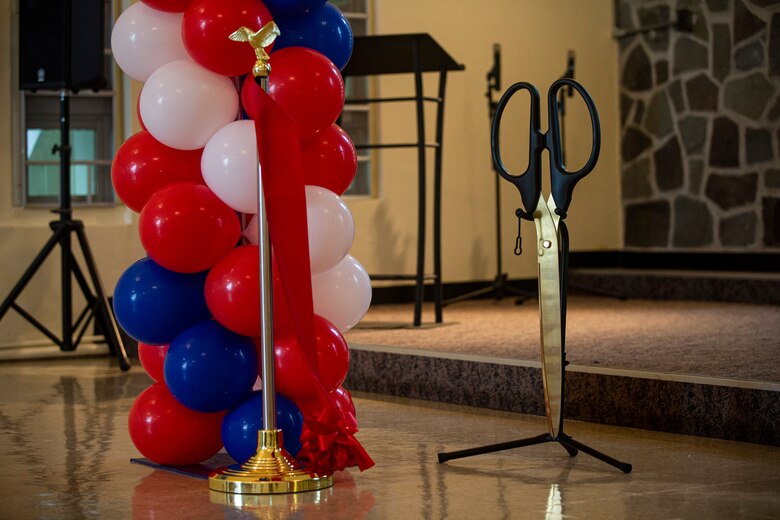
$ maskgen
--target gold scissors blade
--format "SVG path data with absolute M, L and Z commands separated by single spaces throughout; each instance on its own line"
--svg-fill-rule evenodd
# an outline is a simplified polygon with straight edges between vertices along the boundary
M 541 193 L 534 215 L 537 237 L 537 249 L 542 369 L 546 412 L 549 432 L 556 439 L 560 430 L 562 410 L 563 364 L 560 273 L 558 227 L 559 217 L 554 212 L 555 204 L 551 196 L 546 204 Z

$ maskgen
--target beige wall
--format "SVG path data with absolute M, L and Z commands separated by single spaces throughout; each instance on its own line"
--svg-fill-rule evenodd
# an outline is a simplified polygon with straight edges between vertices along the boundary
M 547 87 L 565 71 L 567 49 L 576 51 L 576 76 L 589 90 L 600 112 L 603 140 L 601 157 L 596 170 L 578 186 L 568 215 L 572 250 L 600 250 L 621 248 L 622 233 L 619 176 L 616 42 L 611 38 L 612 6 L 611 0 L 545 0 L 435 1 L 397 0 L 376 2 L 376 33 L 428 32 L 467 70 L 449 74 L 445 119 L 443 201 L 443 269 L 445 281 L 490 280 L 495 273 L 494 175 L 491 168 L 485 75 L 492 65 L 492 43 L 501 43 L 503 59 L 503 90 L 518 80 L 535 83 L 545 99 Z M 384 151 L 381 158 L 378 199 L 348 201 L 356 220 L 357 236 L 352 253 L 372 272 L 413 272 L 416 235 L 416 152 L 412 150 Z M 536 271 L 534 255 L 525 254 L 518 258 L 512 254 L 517 225 L 514 212 L 520 198 L 514 187 L 502 181 L 503 265 L 511 277 L 534 277 Z M 380 139 L 386 142 L 411 141 L 415 134 L 412 106 L 407 108 L 383 105 L 380 114 Z M 510 106 L 505 114 L 505 125 L 514 122 L 505 135 L 504 155 L 523 167 L 527 156 L 527 113 Z M 569 157 L 585 158 L 590 151 L 590 129 L 585 111 L 581 108 L 567 118 Z M 411 95 L 413 87 L 411 76 L 385 76 L 379 82 L 380 96 Z M 534 239 L 533 224 L 526 222 L 523 228 L 524 240 Z M 436 95 L 434 74 L 426 84 L 426 94 Z M 429 117 L 428 130 L 432 130 L 434 118 Z
M 573 250 L 600 250 L 621 248 L 621 239 L 617 139 L 618 118 L 616 45 L 610 36 L 612 19 L 611 0 L 539 0 L 443 1 L 377 0 L 376 33 L 429 32 L 467 71 L 450 74 L 445 119 L 443 226 L 444 281 L 490 280 L 494 274 L 493 176 L 490 161 L 484 75 L 491 66 L 493 42 L 503 46 L 504 88 L 515 81 L 528 80 L 544 89 L 563 72 L 568 48 L 577 52 L 577 77 L 592 93 L 601 114 L 603 138 L 602 154 L 596 171 L 578 186 L 570 212 L 570 228 Z M 405 150 L 382 153 L 378 199 L 348 199 L 357 227 L 352 253 L 373 273 L 413 272 L 416 237 L 416 154 Z M 5 73 L 0 80 L 0 242 L 0 297 L 4 297 L 49 236 L 48 222 L 54 218 L 50 212 L 12 206 L 12 105 L 17 102 L 12 78 Z M 85 222 L 101 275 L 110 294 L 122 270 L 143 254 L 136 232 L 136 215 L 122 206 L 110 208 L 76 209 L 75 217 Z M 53 327 L 58 327 L 59 291 L 58 257 L 51 258 L 19 301 L 27 309 Z M 535 257 L 525 253 L 519 260 L 511 254 L 516 228 L 514 213 L 518 198 L 515 189 L 508 185 L 502 187 L 504 254 L 504 269 L 513 277 L 535 276 Z M 379 114 L 382 141 L 407 141 L 414 136 L 413 110 L 394 107 Z M 0 11 L 0 70 L 8 71 L 16 58 L 11 25 L 13 14 L 10 0 L 1 0 Z M 11 311 L 0 323 L 0 345 L 42 337 Z M 586 157 L 589 143 L 574 138 L 577 128 L 589 131 L 584 116 L 574 114 L 567 122 L 572 156 Z M 412 92 L 409 77 L 390 77 L 378 82 L 382 96 Z M 524 157 L 526 118 L 521 112 L 510 132 L 516 131 L 522 152 L 504 151 L 508 157 Z M 534 236 L 532 226 L 526 223 L 523 230 L 526 241 Z

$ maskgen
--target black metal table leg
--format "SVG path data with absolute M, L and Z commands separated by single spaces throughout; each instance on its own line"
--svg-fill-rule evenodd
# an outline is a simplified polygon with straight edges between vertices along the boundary
M 445 70 L 440 71 L 436 117 L 436 143 L 434 163 L 433 224 L 433 239 L 434 283 L 434 294 L 435 322 L 440 324 L 443 320 L 443 293 L 441 259 L 441 202 L 442 180 L 443 138 L 444 96 L 445 96 L 447 75 Z
M 415 302 L 413 323 L 416 327 L 421 325 L 422 317 L 422 307 L 424 292 L 425 249 L 426 235 L 426 159 L 423 87 L 422 66 L 418 42 L 413 42 L 412 48 L 414 69 L 416 119 L 417 133 L 418 179 L 418 229 L 416 275 L 415 284 Z

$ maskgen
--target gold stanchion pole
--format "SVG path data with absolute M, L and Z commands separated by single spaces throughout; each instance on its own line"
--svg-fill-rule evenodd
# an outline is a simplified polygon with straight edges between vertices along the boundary
M 258 450 L 245 464 L 218 469 L 209 476 L 209 487 L 212 491 L 234 494 L 265 494 L 294 493 L 319 490 L 333 486 L 333 475 L 319 475 L 308 471 L 284 450 L 282 431 L 276 428 L 274 373 L 274 352 L 273 335 L 271 254 L 262 184 L 262 171 L 258 163 L 258 234 L 260 287 L 261 349 L 261 369 L 263 400 L 263 430 L 258 431 Z M 249 42 L 255 51 L 257 59 L 252 71 L 255 79 L 263 90 L 267 90 L 267 79 L 270 72 L 269 55 L 262 49 L 271 44 L 279 34 L 279 28 L 271 21 L 256 33 L 243 26 L 229 36 L 231 40 Z M 227 499 L 226 504 L 236 501 Z

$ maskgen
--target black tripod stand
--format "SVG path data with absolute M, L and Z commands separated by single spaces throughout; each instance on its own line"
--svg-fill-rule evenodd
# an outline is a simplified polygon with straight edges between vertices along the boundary
M 130 363 L 107 299 L 85 232 L 83 222 L 72 219 L 70 187 L 70 171 L 69 114 L 70 110 L 67 92 L 64 88 L 60 94 L 60 145 L 54 148 L 53 153 L 59 152 L 60 158 L 60 185 L 59 208 L 52 211 L 59 215 L 59 219 L 49 223 L 53 233 L 46 243 L 0 306 L 0 321 L 9 309 L 13 309 L 50 339 L 64 351 L 75 351 L 93 318 L 111 351 L 116 356 L 122 370 L 129 370 Z M 17 303 L 16 300 L 44 262 L 58 244 L 61 249 L 61 290 L 62 334 L 60 338 Z M 86 301 L 86 305 L 73 322 L 72 277 L 76 280 Z M 72 251 L 71 233 L 76 235 L 94 291 L 90 287 L 86 277 Z
M 502 451 L 549 442 L 558 442 L 566 451 L 570 457 L 574 457 L 581 451 L 618 469 L 626 474 L 631 472 L 633 468 L 631 464 L 616 459 L 577 441 L 564 432 L 564 405 L 566 370 L 567 364 L 565 346 L 565 329 L 568 270 L 568 232 L 566 226 L 561 224 L 563 250 L 560 260 L 560 267 L 562 275 L 561 294 L 562 320 L 561 341 L 561 371 L 559 377 L 550 377 L 556 381 L 548 384 L 559 385 L 559 389 L 553 391 L 560 396 L 559 411 L 557 422 L 550 412 L 550 404 L 546 403 L 549 432 L 532 437 L 500 443 L 455 451 L 438 453 L 438 462 L 442 463 L 451 460 Z M 547 387 L 548 383 L 546 377 L 543 384 Z M 547 391 L 544 398 L 547 399 Z
M 508 284 L 507 273 L 503 272 L 501 253 L 502 249 L 501 205 L 500 196 L 500 177 L 495 169 L 495 164 L 493 164 L 495 184 L 495 211 L 496 233 L 496 274 L 490 286 L 463 294 L 444 301 L 446 305 L 463 301 L 491 293 L 497 301 L 508 295 L 517 296 L 517 304 L 522 303 L 533 295 L 515 288 Z M 493 48 L 494 58 L 493 66 L 486 76 L 487 84 L 486 96 L 488 103 L 489 122 L 492 122 L 496 110 L 497 104 L 493 97 L 494 93 L 499 93 L 501 89 L 501 67 L 500 44 L 494 44 Z

